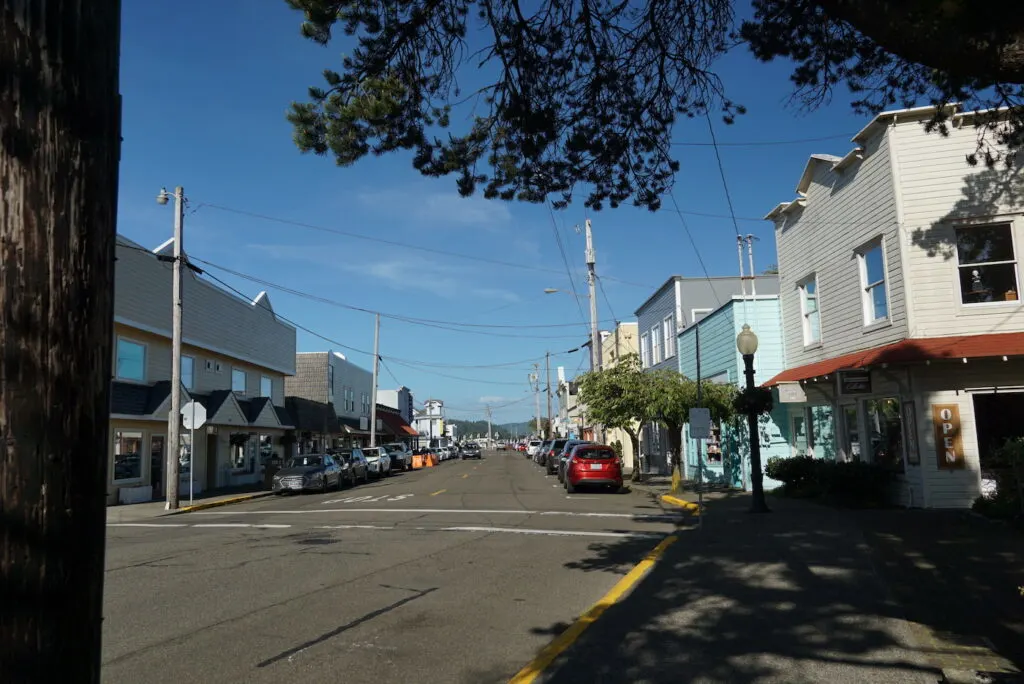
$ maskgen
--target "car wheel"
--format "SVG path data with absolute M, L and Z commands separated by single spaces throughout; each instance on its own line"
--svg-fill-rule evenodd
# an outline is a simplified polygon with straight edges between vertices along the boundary
M 328 493 L 328 485 L 329 479 L 326 473 L 322 476 L 321 483 L 321 493 Z
M 576 493 L 576 488 L 570 480 L 566 479 L 566 489 L 567 493 L 571 494 Z
M 337 491 L 342 491 L 344 484 L 344 479 L 341 473 L 339 472 L 337 477 L 336 488 Z

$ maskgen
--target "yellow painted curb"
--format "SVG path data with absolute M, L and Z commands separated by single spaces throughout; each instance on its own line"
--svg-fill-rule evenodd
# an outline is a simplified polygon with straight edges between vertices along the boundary
M 228 505 L 266 496 L 268 495 L 264 493 L 243 495 L 226 499 L 196 504 L 180 508 L 176 513 L 186 513 L 211 508 Z
M 695 512 L 700 508 L 697 504 L 677 497 L 669 494 L 665 494 L 660 497 L 663 502 L 676 506 L 684 508 L 693 512 Z
M 673 534 L 664 539 L 635 566 L 604 596 L 563 632 L 540 651 L 537 656 L 510 680 L 508 684 L 531 684 L 553 663 L 555 659 L 573 644 L 591 624 L 597 621 L 603 613 L 616 603 L 641 580 L 661 557 L 669 546 L 679 539 Z

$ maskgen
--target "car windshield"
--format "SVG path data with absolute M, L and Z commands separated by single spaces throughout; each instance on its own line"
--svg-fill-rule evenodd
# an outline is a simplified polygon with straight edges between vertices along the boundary
M 599 460 L 616 459 L 616 454 L 612 449 L 608 448 L 579 448 L 574 451 L 576 457 L 581 459 L 590 460 L 601 459 Z
M 479 448 L 477 444 L 475 443 L 469 443 L 464 447 L 470 449 L 475 449 Z
M 334 456 L 336 460 L 348 462 L 352 459 L 352 451 L 340 451 L 342 452 L 337 452 Z
M 379 448 L 368 448 L 363 450 L 364 455 L 368 458 L 376 458 L 380 456 Z
M 298 467 L 319 466 L 323 464 L 323 457 L 319 455 L 300 455 L 287 460 L 286 467 Z

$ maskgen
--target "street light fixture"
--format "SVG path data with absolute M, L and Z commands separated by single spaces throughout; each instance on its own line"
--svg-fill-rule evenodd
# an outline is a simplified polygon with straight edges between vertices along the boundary
M 758 416 L 755 410 L 751 406 L 747 413 L 748 428 L 750 444 L 752 498 L 751 512 L 758 513 L 770 512 L 765 500 L 763 488 L 763 476 L 761 463 Z M 744 324 L 736 339 L 737 348 L 743 358 L 747 392 L 751 392 L 755 389 L 753 360 L 758 347 L 758 338 L 748 324 Z

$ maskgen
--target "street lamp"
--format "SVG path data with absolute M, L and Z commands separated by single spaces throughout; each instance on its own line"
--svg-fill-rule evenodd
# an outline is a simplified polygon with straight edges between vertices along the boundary
M 761 464 L 758 417 L 756 411 L 752 408 L 748 408 L 747 420 L 750 439 L 750 449 L 752 496 L 751 512 L 759 513 L 770 512 L 765 501 L 763 487 L 763 476 Z M 746 382 L 746 388 L 750 393 L 755 389 L 753 360 L 758 347 L 758 338 L 748 324 L 744 324 L 736 339 L 737 349 L 743 357 Z

